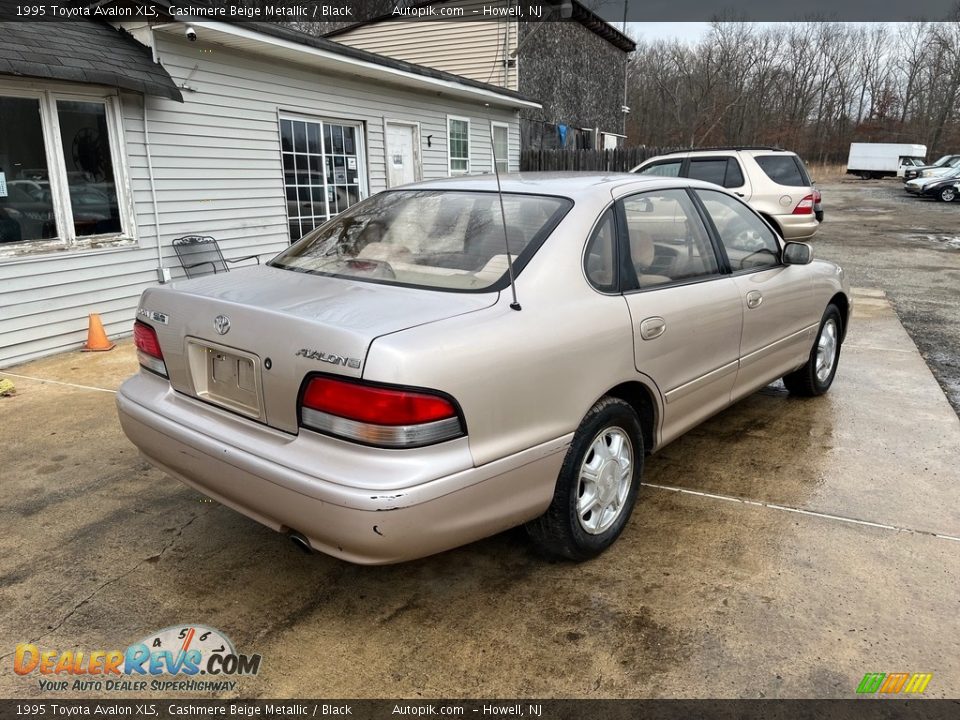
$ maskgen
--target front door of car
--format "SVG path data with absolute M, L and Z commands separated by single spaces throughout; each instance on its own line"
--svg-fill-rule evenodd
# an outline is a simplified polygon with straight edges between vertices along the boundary
M 636 368 L 654 380 L 664 397 L 661 440 L 667 442 L 728 404 L 736 375 L 743 312 L 739 289 L 731 276 L 722 274 L 720 262 L 692 198 L 683 188 L 645 192 L 623 198 L 617 203 L 621 232 L 624 294 L 632 320 Z
M 814 300 L 809 273 L 804 266 L 782 264 L 780 242 L 776 235 L 760 217 L 743 203 L 719 191 L 696 189 L 695 194 L 701 201 L 714 228 L 740 294 L 744 309 L 742 338 L 740 344 L 740 367 L 733 394 L 735 400 L 780 377 L 802 364 L 810 350 L 823 308 L 817 309 L 812 304 Z

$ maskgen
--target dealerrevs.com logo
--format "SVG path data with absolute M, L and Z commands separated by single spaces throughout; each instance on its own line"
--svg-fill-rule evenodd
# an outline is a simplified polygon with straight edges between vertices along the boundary
M 39 690 L 44 691 L 98 691 L 137 692 L 146 690 L 163 691 L 232 691 L 238 683 L 230 678 L 237 676 L 255 676 L 260 670 L 261 656 L 240 654 L 226 635 L 213 628 L 195 624 L 169 627 L 152 634 L 122 650 L 70 650 L 42 649 L 31 643 L 18 643 L 14 655 L 14 672 L 21 676 L 38 676 Z

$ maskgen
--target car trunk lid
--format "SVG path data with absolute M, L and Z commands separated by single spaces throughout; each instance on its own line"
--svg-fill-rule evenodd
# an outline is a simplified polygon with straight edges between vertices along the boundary
M 177 390 L 288 432 L 298 431 L 298 396 L 304 377 L 313 371 L 360 378 L 369 344 L 379 336 L 488 307 L 496 301 L 498 293 L 463 293 L 426 290 L 307 274 L 271 267 L 252 267 L 146 290 L 141 300 L 140 316 L 155 327 L 172 386 Z

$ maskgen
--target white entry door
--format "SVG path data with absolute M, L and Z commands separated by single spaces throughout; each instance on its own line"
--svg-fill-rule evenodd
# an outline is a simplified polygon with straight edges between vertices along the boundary
M 418 144 L 418 129 L 416 125 L 387 122 L 386 127 L 386 156 L 389 186 L 394 187 L 409 183 L 415 182 L 421 179 L 420 156 Z

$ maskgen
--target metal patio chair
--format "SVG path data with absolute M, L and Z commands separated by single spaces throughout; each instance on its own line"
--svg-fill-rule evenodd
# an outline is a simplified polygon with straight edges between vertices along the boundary
M 259 255 L 253 255 L 231 259 L 224 258 L 217 241 L 211 236 L 190 235 L 173 239 L 172 244 L 187 278 L 191 278 L 220 273 L 228 272 L 231 264 L 253 259 L 259 264 Z

